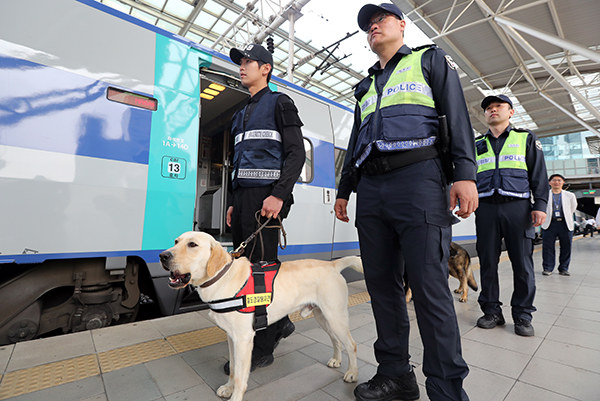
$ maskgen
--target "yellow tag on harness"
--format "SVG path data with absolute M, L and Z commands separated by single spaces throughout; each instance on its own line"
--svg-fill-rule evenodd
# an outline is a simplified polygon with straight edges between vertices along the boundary
M 256 306 L 267 305 L 271 303 L 271 298 L 272 294 L 270 293 L 257 293 L 259 294 L 254 294 L 246 295 L 246 306 L 249 307 Z

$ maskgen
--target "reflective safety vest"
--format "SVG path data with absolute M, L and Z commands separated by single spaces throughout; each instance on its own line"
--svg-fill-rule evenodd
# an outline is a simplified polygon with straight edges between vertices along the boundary
M 519 198 L 530 198 L 530 191 L 528 175 L 528 168 L 526 163 L 527 139 L 529 132 L 525 130 L 519 130 L 511 129 L 505 143 L 497 156 L 491 145 L 488 135 L 476 140 L 477 156 L 477 186 L 480 198 L 491 196 L 497 191 L 500 195 Z
M 381 93 L 377 92 L 375 79 L 368 77 L 371 81 L 368 91 L 358 99 L 361 113 L 361 122 L 354 155 L 358 166 L 361 162 L 360 157 L 366 146 L 377 140 L 383 140 L 387 142 L 382 145 L 384 151 L 393 151 L 414 149 L 434 144 L 437 137 L 438 122 L 432 90 L 426 81 L 422 71 L 422 55 L 431 47 L 427 47 L 411 53 L 402 57 L 391 74 Z
M 280 176 L 283 163 L 283 147 L 282 138 L 276 124 L 275 113 L 277 100 L 281 93 L 267 91 L 262 96 L 254 108 L 245 127 L 244 118 L 247 106 L 233 116 L 232 131 L 234 138 L 234 149 L 232 181 L 234 190 L 237 186 L 250 187 L 257 187 L 269 185 L 278 180 Z

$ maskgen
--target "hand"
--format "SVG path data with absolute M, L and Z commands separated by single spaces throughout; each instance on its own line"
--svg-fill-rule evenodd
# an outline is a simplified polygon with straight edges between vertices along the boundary
M 275 197 L 271 195 L 271 196 L 267 197 L 263 202 L 263 206 L 261 212 L 261 216 L 264 216 L 268 218 L 276 218 L 281 210 L 283 205 L 283 200 L 279 198 Z
M 546 213 L 541 211 L 532 211 L 531 213 L 532 217 L 532 221 L 533 227 L 541 226 L 545 221 L 546 217 Z
M 231 221 L 233 209 L 233 206 L 230 206 L 227 211 L 226 220 L 226 222 L 227 226 L 231 227 Z
M 337 198 L 334 206 L 334 210 L 337 218 L 340 220 L 344 222 L 349 222 L 349 219 L 347 215 L 347 210 L 348 200 L 339 198 L 338 200 Z
M 468 218 L 478 207 L 478 191 L 475 182 L 471 180 L 453 182 L 450 192 L 450 211 L 454 210 L 457 204 L 457 200 L 460 200 L 460 209 L 454 214 L 464 219 Z

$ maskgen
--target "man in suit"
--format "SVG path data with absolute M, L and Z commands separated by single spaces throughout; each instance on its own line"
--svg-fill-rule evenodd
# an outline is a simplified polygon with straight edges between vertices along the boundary
M 563 187 L 565 180 L 563 176 L 559 174 L 552 174 L 549 179 L 551 188 L 549 194 L 546 215 L 549 216 L 542 225 L 543 243 L 543 275 L 550 276 L 554 270 L 555 262 L 555 243 L 557 236 L 560 244 L 560 251 L 558 271 L 560 275 L 566 276 L 570 276 L 569 267 L 574 226 L 573 219 L 573 214 L 577 207 L 577 203 L 576 196 L 572 193 L 567 191 L 563 191 Z

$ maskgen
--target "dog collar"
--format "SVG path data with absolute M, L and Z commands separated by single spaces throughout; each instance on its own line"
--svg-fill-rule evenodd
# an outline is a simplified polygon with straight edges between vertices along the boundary
M 199 287 L 203 288 L 207 288 L 215 283 L 228 271 L 231 266 L 233 262 L 233 260 L 228 263 L 211 279 L 201 284 Z

